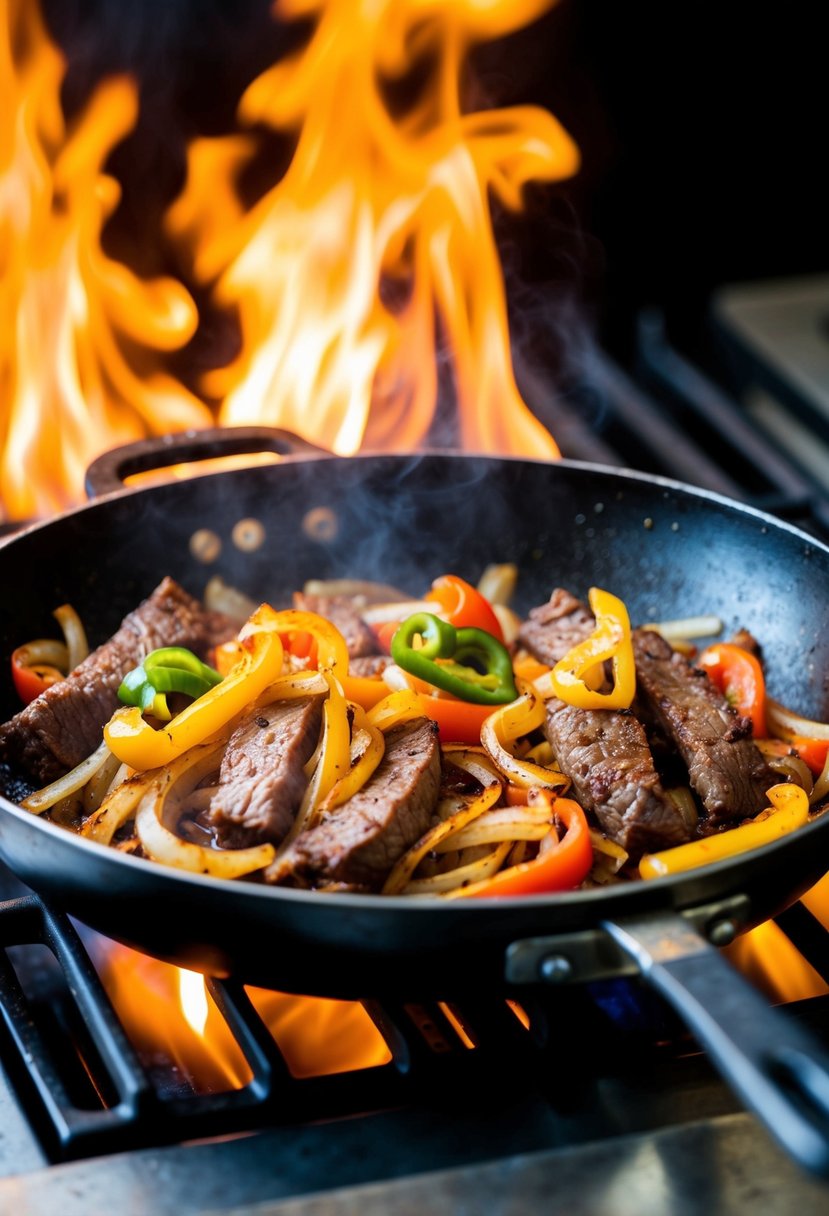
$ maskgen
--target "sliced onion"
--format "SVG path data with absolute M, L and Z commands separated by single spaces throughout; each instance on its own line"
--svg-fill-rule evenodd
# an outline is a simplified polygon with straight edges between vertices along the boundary
M 519 840 L 540 841 L 550 830 L 550 811 L 545 807 L 507 807 L 489 810 L 447 839 L 433 846 L 435 852 L 442 853 L 452 850 Z
M 110 845 L 116 833 L 135 815 L 139 802 L 158 779 L 158 770 L 150 770 L 134 775 L 124 780 L 109 793 L 99 809 L 86 820 L 81 828 L 81 834 L 104 845 Z
M 32 794 L 20 803 L 22 808 L 35 814 L 39 814 L 53 806 L 58 802 L 79 791 L 100 768 L 111 754 L 104 741 L 96 750 L 76 767 L 60 778 Z
M 481 742 L 499 771 L 512 783 L 523 788 L 537 787 L 548 790 L 560 790 L 569 784 L 569 780 L 559 771 L 525 760 L 519 760 L 511 750 L 519 738 L 540 726 L 544 720 L 546 713 L 543 701 L 530 687 L 525 685 L 526 691 L 515 701 L 497 710 L 484 720 L 481 730 Z
M 660 633 L 668 642 L 714 637 L 722 633 L 724 627 L 723 622 L 719 617 L 712 615 L 699 615 L 694 617 L 673 619 L 665 621 L 645 624 L 642 628 Z
M 41 639 L 32 640 L 17 649 L 17 657 L 22 664 L 27 667 L 44 665 L 57 668 L 61 672 L 65 674 L 69 671 L 69 662 L 68 649 L 65 642 L 54 639 Z
M 786 740 L 787 736 L 796 735 L 814 739 L 829 740 L 829 723 L 812 721 L 791 711 L 774 699 L 767 698 L 766 705 L 767 724 L 771 733 L 777 735 Z
M 405 886 L 401 893 L 405 895 L 430 895 L 452 890 L 470 883 L 484 880 L 493 876 L 501 867 L 511 847 L 511 842 L 505 841 L 479 858 L 451 870 L 421 879 L 414 879 Z
M 63 632 L 68 654 L 68 671 L 74 670 L 89 655 L 89 647 L 84 627 L 75 609 L 70 604 L 64 604 L 54 610 L 53 615 L 60 625 Z
M 477 584 L 477 591 L 488 600 L 493 607 L 510 603 L 514 594 L 518 578 L 518 566 L 514 563 L 504 563 L 498 564 L 492 563 L 485 568 Z
M 434 601 L 414 599 L 374 604 L 364 609 L 360 613 L 362 619 L 369 625 L 378 625 L 396 621 L 401 621 L 414 614 L 422 612 L 440 615 L 443 611 L 441 605 Z
M 85 815 L 90 815 L 98 809 L 107 795 L 121 769 L 126 767 L 121 764 L 117 757 L 111 753 L 105 759 L 103 763 L 84 786 L 83 793 L 83 807 Z
M 457 832 L 493 806 L 500 796 L 501 790 L 500 783 L 494 783 L 477 796 L 450 818 L 439 823 L 424 834 L 397 862 L 388 876 L 382 890 L 383 894 L 398 894 L 408 885 L 421 859 L 439 843 Z
M 218 765 L 222 744 L 214 743 L 195 746 L 156 774 L 156 779 L 140 801 L 136 814 L 136 833 L 146 854 L 152 859 L 184 870 L 230 879 L 237 878 L 264 868 L 273 860 L 276 850 L 272 844 L 264 844 L 242 849 L 227 850 L 205 847 L 183 840 L 165 825 L 165 819 L 181 810 L 185 800 L 202 779 Z
M 240 624 L 248 619 L 256 609 L 257 603 L 244 593 L 237 589 L 225 583 L 221 576 L 214 576 L 208 582 L 203 593 L 203 601 L 206 609 L 224 614 Z

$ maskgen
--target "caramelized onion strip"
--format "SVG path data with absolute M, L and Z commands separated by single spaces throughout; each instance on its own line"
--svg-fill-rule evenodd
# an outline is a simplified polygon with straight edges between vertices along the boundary
M 398 894 L 407 886 L 422 858 L 440 843 L 457 832 L 493 806 L 501 795 L 501 782 L 493 782 L 459 811 L 430 829 L 397 861 L 387 878 L 382 891 L 383 894 Z
M 528 789 L 532 787 L 560 791 L 568 785 L 568 778 L 555 769 L 517 758 L 514 753 L 515 745 L 520 738 L 541 726 L 546 716 L 546 712 L 543 700 L 531 686 L 525 684 L 520 697 L 492 714 L 484 721 L 481 731 L 481 739 L 483 746 L 501 774 L 513 784 Z
M 455 889 L 468 883 L 480 881 L 490 878 L 501 868 L 512 846 L 510 840 L 499 844 L 484 856 L 452 870 L 421 879 L 413 879 L 403 888 L 402 895 L 423 895 L 438 894 Z
M 551 820 L 549 810 L 545 807 L 526 807 L 498 808 L 485 812 L 472 822 L 447 839 L 432 846 L 435 853 L 443 853 L 457 849 L 522 840 L 539 841 L 549 833 Z
M 155 778 L 139 803 L 135 819 L 136 833 L 146 854 L 153 860 L 188 871 L 230 879 L 240 877 L 263 868 L 273 860 L 275 853 L 274 845 L 266 844 L 240 849 L 228 850 L 206 847 L 181 839 L 165 823 L 182 811 L 186 799 L 204 777 L 218 766 L 222 745 L 216 741 L 195 746 L 155 774 Z
M 78 765 L 60 778 L 30 795 L 20 803 L 22 808 L 34 814 L 40 814 L 64 799 L 82 789 L 90 779 L 95 775 L 111 754 L 106 743 L 102 742 L 94 752 Z

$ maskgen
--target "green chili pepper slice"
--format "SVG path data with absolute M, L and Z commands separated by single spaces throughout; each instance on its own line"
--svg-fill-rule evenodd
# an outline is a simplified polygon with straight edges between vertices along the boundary
M 506 704 L 518 697 L 510 654 L 500 641 L 482 629 L 471 627 L 457 629 L 449 623 L 430 613 L 421 612 L 412 615 L 402 623 L 392 638 L 391 654 L 397 665 L 413 675 L 467 702 L 488 705 Z M 415 638 L 420 638 L 421 644 L 416 649 L 413 645 Z
M 143 713 L 151 712 L 156 718 L 166 721 L 172 717 L 167 703 L 166 694 L 172 692 L 181 693 L 196 699 L 223 680 L 220 673 L 200 660 L 195 654 L 183 647 L 165 647 L 156 649 L 146 656 L 142 663 L 127 674 L 118 689 L 118 697 L 123 703 L 140 707 Z

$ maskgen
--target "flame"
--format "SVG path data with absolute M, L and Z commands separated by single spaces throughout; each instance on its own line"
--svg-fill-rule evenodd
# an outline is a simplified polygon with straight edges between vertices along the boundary
M 101 243 L 103 226 L 120 201 L 120 186 L 102 168 L 110 151 L 134 127 L 138 109 L 135 83 L 123 76 L 102 82 L 80 115 L 68 128 L 60 107 L 60 87 L 65 68 L 63 57 L 50 41 L 36 6 L 24 0 L 0 0 L 0 487 L 0 506 L 11 519 L 50 513 L 80 501 L 86 465 L 104 449 L 147 435 L 209 424 L 211 412 L 159 368 L 157 355 L 181 347 L 195 331 L 198 315 L 183 285 L 167 277 L 146 282 L 104 252 Z
M 238 318 L 242 349 L 230 364 L 207 373 L 202 385 L 211 409 L 164 369 L 164 358 L 190 341 L 200 322 L 191 293 L 172 277 L 144 280 L 103 249 L 104 227 L 119 205 L 122 186 L 104 169 L 110 153 L 132 130 L 139 116 L 136 83 L 127 75 L 103 81 L 70 124 L 59 103 L 65 64 L 33 3 L 0 0 L 0 513 L 14 519 L 48 514 L 81 500 L 84 469 L 100 451 L 138 438 L 214 424 L 277 424 L 342 455 L 364 447 L 411 451 L 428 440 L 445 387 L 439 368 L 451 364 L 458 409 L 452 444 L 481 451 L 555 458 L 556 443 L 520 397 L 512 366 L 505 291 L 492 224 L 490 198 L 516 211 L 528 181 L 566 178 L 578 168 L 578 151 L 552 114 L 533 106 L 463 112 L 462 85 L 472 45 L 508 34 L 545 13 L 555 0 L 278 0 L 273 15 L 282 22 L 314 22 L 306 45 L 253 80 L 240 99 L 237 132 L 225 138 L 197 140 L 190 149 L 187 186 L 168 214 L 168 231 L 211 306 Z M 288 171 L 248 209 L 235 186 L 261 155 L 261 133 L 266 127 L 295 140 Z
M 221 400 L 220 421 L 231 425 L 257 422 L 282 426 L 345 455 L 364 447 L 411 451 L 426 440 L 439 402 L 436 348 L 446 339 L 454 366 L 461 446 L 476 450 L 555 457 L 557 445 L 525 405 L 515 384 L 511 362 L 506 301 L 488 202 L 490 192 L 509 208 L 521 208 L 523 186 L 531 179 L 558 180 L 576 171 L 578 150 L 556 120 L 544 110 L 528 106 L 465 114 L 460 100 L 463 69 L 471 43 L 509 33 L 551 8 L 551 0 L 453 0 L 280 0 L 274 11 L 281 20 L 314 19 L 314 30 L 305 48 L 265 71 L 243 94 L 238 112 L 241 127 L 263 126 L 296 136 L 288 172 L 248 210 L 232 186 L 255 156 L 258 144 L 252 134 L 197 141 L 190 150 L 187 186 L 168 215 L 170 232 L 190 249 L 195 280 L 211 286 L 215 304 L 238 313 L 243 341 L 238 359 L 208 375 L 204 389 Z M 408 85 L 409 101 L 393 105 L 387 96 L 393 86 Z M 427 82 L 410 80 L 413 64 L 427 75 Z
M 772 921 L 767 921 L 738 939 L 726 952 L 732 963 L 775 1004 L 829 994 L 829 985 L 801 954 L 781 929 Z M 802 902 L 829 933 L 829 875 L 826 875 L 802 897 Z
M 230 1030 L 207 991 L 203 975 L 161 962 L 94 934 L 88 940 L 105 989 L 133 1045 L 147 1068 L 170 1061 L 196 1092 L 218 1092 L 241 1088 L 252 1080 L 250 1070 Z M 391 1058 L 388 1048 L 365 1010 L 357 1003 L 296 996 L 251 988 L 248 992 L 252 1002 L 274 1037 L 291 1073 L 297 1077 L 320 1076 L 381 1065 Z

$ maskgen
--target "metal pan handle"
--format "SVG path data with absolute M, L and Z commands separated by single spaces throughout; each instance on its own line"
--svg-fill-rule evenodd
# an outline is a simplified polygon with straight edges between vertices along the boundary
M 289 431 L 266 427 L 220 427 L 149 438 L 109 450 L 92 462 L 86 471 L 85 489 L 89 499 L 124 489 L 126 478 L 136 474 L 176 465 L 221 457 L 264 452 L 272 452 L 284 456 L 330 456 L 329 452 L 314 445 Z
M 829 1059 L 821 1047 L 789 1019 L 769 1007 L 763 999 L 687 921 L 677 914 L 658 914 L 605 923 L 603 927 L 625 953 L 635 960 L 643 976 L 675 1009 L 745 1105 L 752 1110 L 792 1158 L 816 1174 L 829 1177 Z

